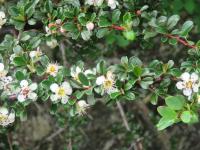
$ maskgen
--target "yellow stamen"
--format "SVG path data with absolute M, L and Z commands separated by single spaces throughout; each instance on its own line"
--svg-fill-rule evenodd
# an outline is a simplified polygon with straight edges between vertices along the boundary
M 105 80 L 103 85 L 105 89 L 108 89 L 112 87 L 113 85 L 113 81 L 111 80 Z
M 65 96 L 65 89 L 62 87 L 61 86 L 58 90 L 58 95 L 61 96 Z
M 8 117 L 4 115 L 0 115 L 0 122 L 2 122 L 6 120 L 7 118 Z
M 192 81 L 188 81 L 187 83 L 186 81 L 186 88 L 187 88 L 191 89 L 193 84 L 193 82 Z

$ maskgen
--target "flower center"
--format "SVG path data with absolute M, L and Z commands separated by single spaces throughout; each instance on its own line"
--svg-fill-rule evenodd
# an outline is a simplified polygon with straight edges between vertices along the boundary
M 26 88 L 22 89 L 21 93 L 22 91 L 22 95 L 27 96 L 30 90 L 27 86 Z
M 4 115 L 0 115 L 0 122 L 2 122 L 6 120 L 7 118 L 8 117 Z
M 104 88 L 107 89 L 111 88 L 113 86 L 113 82 L 110 80 L 105 80 L 103 86 L 104 84 Z
M 61 86 L 58 90 L 58 95 L 63 97 L 64 95 L 65 97 L 65 89 L 62 87 Z
M 187 88 L 191 89 L 193 85 L 193 82 L 192 81 L 188 81 L 187 83 L 186 81 L 186 88 Z
M 55 70 L 56 70 L 54 66 L 51 66 L 49 70 L 51 71 L 49 72 L 55 72 Z

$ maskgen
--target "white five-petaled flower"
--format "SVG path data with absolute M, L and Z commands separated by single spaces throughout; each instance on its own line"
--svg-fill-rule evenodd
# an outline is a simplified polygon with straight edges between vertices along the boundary
M 20 87 L 21 87 L 17 98 L 19 102 L 23 102 L 28 99 L 35 101 L 37 98 L 37 94 L 34 92 L 37 88 L 37 84 L 35 83 L 33 83 L 29 85 L 28 81 L 26 80 L 22 80 L 20 83 Z
M 4 12 L 2 11 L 0 11 L 0 29 L 6 22 L 6 17 Z
M 88 109 L 90 105 L 85 102 L 87 101 L 83 100 L 80 100 L 78 101 L 76 107 L 77 105 L 76 109 L 77 107 L 77 111 L 79 115 L 83 115 L 86 114 L 87 107 Z
M 15 120 L 15 113 L 13 109 L 12 109 L 10 113 L 8 109 L 4 107 L 0 107 L 0 125 L 5 126 L 6 126 L 14 122 Z
M 86 0 L 85 3 L 85 4 L 97 6 L 101 6 L 104 0 Z
M 49 63 L 47 66 L 46 73 L 51 75 L 55 77 L 56 76 L 58 72 L 61 67 L 56 63 Z
M 115 9 L 117 7 L 118 3 L 116 0 L 107 0 L 107 1 L 108 6 L 112 9 Z
M 68 102 L 69 96 L 70 95 L 72 94 L 72 89 L 69 83 L 65 81 L 66 82 L 64 82 L 59 86 L 58 84 L 54 83 L 50 86 L 50 89 L 54 94 L 51 95 L 50 98 L 52 101 L 53 102 L 58 102 L 58 100 L 62 100 L 61 101 L 62 104 L 66 104 Z
M 101 76 L 96 79 L 96 84 L 98 85 L 102 85 L 104 90 L 109 94 L 110 94 L 117 91 L 117 88 L 115 86 L 115 78 L 112 72 L 110 71 L 108 71 L 106 75 L 107 76 Z
M 179 90 L 183 90 L 183 94 L 186 96 L 188 96 L 188 99 L 191 99 L 192 94 L 198 92 L 199 87 L 199 83 L 198 79 L 199 79 L 198 75 L 195 73 L 190 74 L 187 72 L 183 73 L 180 77 L 180 78 L 182 81 L 177 82 L 176 86 Z
M 32 58 L 30 59 L 39 58 L 41 55 L 42 57 L 42 52 L 39 47 L 38 47 L 36 51 L 31 51 L 29 54 L 29 56 Z
M 86 25 L 86 27 L 88 31 L 92 31 L 94 28 L 94 23 L 92 22 L 88 22 Z

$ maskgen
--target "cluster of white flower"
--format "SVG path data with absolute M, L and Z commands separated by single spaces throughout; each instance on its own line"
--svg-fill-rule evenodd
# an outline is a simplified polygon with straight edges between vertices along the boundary
M 176 86 L 179 90 L 183 90 L 183 94 L 188 97 L 189 101 L 191 98 L 193 93 L 197 93 L 199 89 L 200 84 L 199 83 L 199 78 L 197 74 L 195 73 L 190 74 L 187 72 L 183 73 L 180 77 L 180 78 L 182 81 L 177 82 Z
M 12 111 L 10 113 L 8 109 L 4 107 L 0 107 L 0 125 L 5 126 L 6 126 L 14 122 L 15 120 L 15 114 L 14 110 L 10 110 Z
M 110 71 L 108 71 L 105 77 L 104 75 L 101 76 L 96 79 L 96 83 L 97 85 L 101 85 L 106 92 L 106 93 L 110 94 L 114 92 L 117 92 L 118 91 L 115 85 L 115 79 L 114 74 Z
M 28 81 L 26 80 L 22 80 L 20 83 L 20 87 L 19 92 L 17 98 L 19 102 L 23 102 L 28 99 L 35 101 L 37 98 L 37 94 L 34 92 L 37 88 L 37 84 L 35 83 L 33 83 L 29 85 Z
M 99 6 L 98 7 L 102 5 L 104 0 L 86 0 L 85 3 L 86 4 L 95 6 Z M 118 4 L 118 1 L 116 0 L 105 0 L 107 1 L 107 5 L 112 9 L 115 9 Z
M 56 84 L 58 83 L 54 83 L 50 86 L 50 90 L 54 93 L 50 96 L 50 98 L 52 101 L 53 102 L 57 103 L 60 99 L 62 104 L 66 104 L 68 102 L 69 96 L 70 95 L 72 94 L 72 88 L 69 83 L 65 81 L 66 82 L 64 82 L 60 85 Z
M 2 27 L 6 22 L 6 16 L 4 12 L 2 11 L 0 11 L 0 28 L 2 28 Z

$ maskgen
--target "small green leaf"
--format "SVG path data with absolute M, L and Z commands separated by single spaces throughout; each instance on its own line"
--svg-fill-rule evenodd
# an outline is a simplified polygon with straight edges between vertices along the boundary
M 183 96 L 179 95 L 177 96 L 168 96 L 165 100 L 165 101 L 167 105 L 168 106 L 174 110 L 181 110 L 183 107 L 185 103 L 185 98 Z
M 24 74 L 20 71 L 17 71 L 15 74 L 16 79 L 20 81 L 21 80 L 25 79 L 25 78 Z
M 169 107 L 165 106 L 159 106 L 157 109 L 160 115 L 165 118 L 172 119 L 176 119 L 177 118 L 177 114 L 174 110 Z
M 114 92 L 110 94 L 110 98 L 113 99 L 115 99 L 120 95 L 122 94 L 119 92 Z
M 162 130 L 170 126 L 175 123 L 175 120 L 174 119 L 162 118 L 161 118 L 159 122 L 156 126 L 157 126 L 158 130 Z
M 189 123 L 191 121 L 192 117 L 191 112 L 189 111 L 184 111 L 184 113 L 183 111 L 180 117 L 181 119 L 184 123 Z
M 126 31 L 124 32 L 123 33 L 124 37 L 128 40 L 132 41 L 135 40 L 136 36 L 135 32 L 133 31 Z
M 172 29 L 178 22 L 180 20 L 180 16 L 178 15 L 173 15 L 168 19 L 167 23 L 167 27 L 168 29 Z
M 82 84 L 86 86 L 89 86 L 89 82 L 87 78 L 83 73 L 79 73 L 78 76 L 79 79 Z
M 13 61 L 16 66 L 25 66 L 26 65 L 26 61 L 24 57 L 15 57 Z
M 181 35 L 183 36 L 187 36 L 187 35 L 191 30 L 193 27 L 193 22 L 191 21 L 186 21 L 183 25 L 181 29 Z

